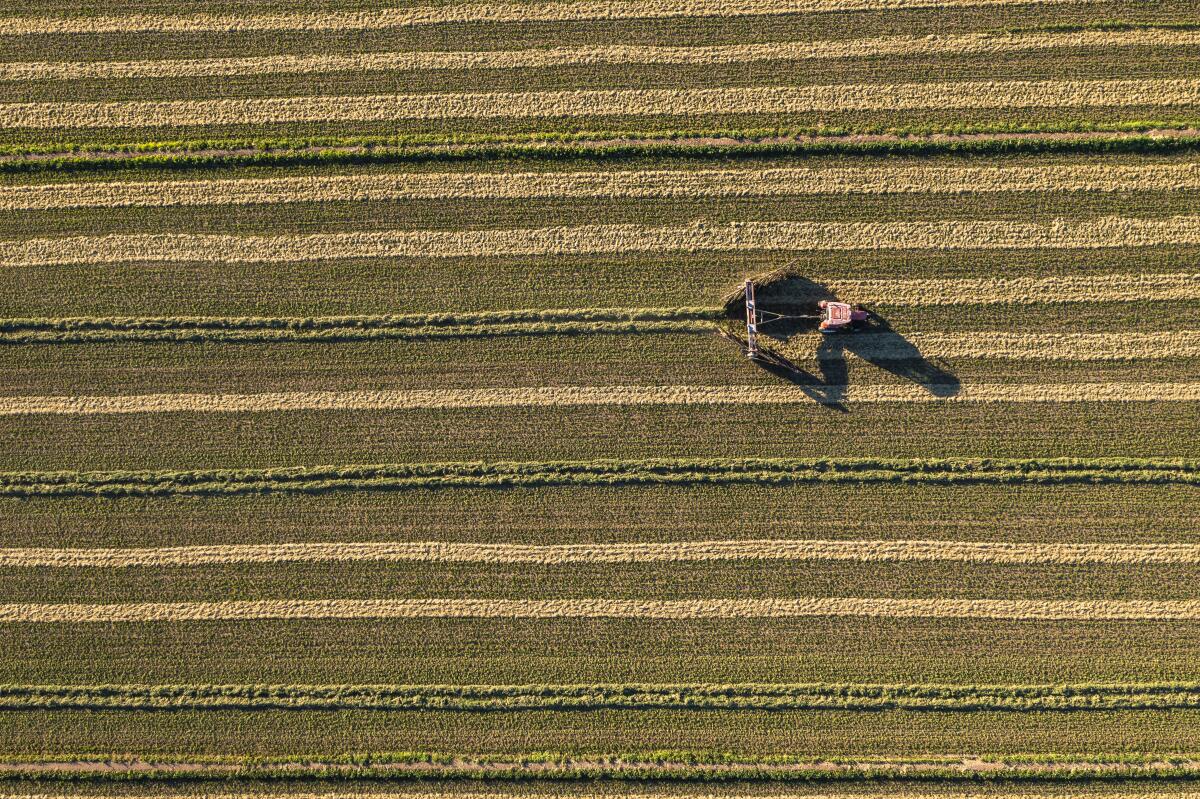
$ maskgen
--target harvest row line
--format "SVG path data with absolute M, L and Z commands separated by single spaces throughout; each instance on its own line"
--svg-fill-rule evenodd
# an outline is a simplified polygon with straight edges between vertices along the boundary
M 501 69 L 623 64 L 729 64 L 771 60 L 804 60 L 890 56 L 946 55 L 956 56 L 1070 48 L 1183 47 L 1200 45 L 1200 30 L 1148 28 L 1129 30 L 1056 31 L 1041 33 L 986 33 L 922 37 L 900 36 L 846 40 L 802 41 L 687 47 L 619 45 L 572 48 L 450 52 L 391 52 L 342 55 L 288 55 L 172 60 L 61 62 L 0 62 L 0 80 L 58 80 L 155 78 L 411 70 Z
M 264 236 L 213 234 L 123 234 L 0 241 L 0 266 L 11 267 L 68 264 L 111 264 L 150 261 L 225 263 L 296 263 L 347 258 L 539 256 L 644 252 L 690 252 L 808 250 L 815 251 L 922 249 L 926 250 L 1071 249 L 1200 245 L 1200 216 L 1140 218 L 1110 216 L 1079 220 L 1058 218 L 1045 222 L 973 220 L 892 222 L 751 222 L 654 227 L 631 224 L 564 226 L 529 229 L 441 230 L 399 230 Z
M 1098 192 L 1179 191 L 1200 189 L 1200 162 L 1138 165 L 1052 165 L 1032 167 L 923 167 L 797 168 L 524 173 L 452 173 L 370 174 L 223 180 L 135 182 L 99 182 L 12 186 L 0 188 L 0 211 L 91 208 L 197 206 L 431 199 L 599 198 L 604 199 L 787 196 L 831 194 L 904 194 L 1010 192 Z
M 331 709 L 496 711 L 634 709 L 886 710 L 955 711 L 1007 711 L 1156 710 L 1200 707 L 1200 685 L 1170 683 L 1166 684 L 1030 685 L 979 686 L 967 685 L 742 684 L 467 685 L 463 686 L 397 685 L 0 685 L 0 709 L 14 711 L 44 709 L 206 710 Z
M 432 563 L 569 564 L 663 563 L 747 560 L 806 560 L 873 562 L 906 562 L 937 561 L 1000 564 L 1200 564 L 1200 545 L 1177 543 L 1151 544 L 1107 543 L 1029 543 L 902 540 L 769 540 L 757 540 L 545 545 L 502 544 L 426 541 L 238 544 L 149 548 L 104 549 L 0 548 L 0 567 L 77 568 L 115 568 L 260 563 L 428 562 Z
M 1150 79 L 1142 80 L 1026 81 L 828 85 L 787 87 L 577 90 L 522 92 L 299 97 L 155 101 L 0 103 L 0 129 L 117 128 L 273 124 L 282 123 L 463 119 L 668 116 L 680 117 L 726 114 L 790 114 L 820 112 L 930 110 L 1158 107 L 1194 107 L 1200 104 L 1200 79 Z
M 153 324 L 151 320 L 141 320 L 126 328 L 116 325 L 93 328 L 68 326 L 46 330 L 11 329 L 0 319 L 0 343 L 190 342 L 201 341 L 251 342 L 328 342 L 555 335 L 673 334 L 714 332 L 716 310 L 701 312 L 684 311 L 674 318 L 658 319 L 576 320 L 452 325 L 355 324 L 289 325 L 282 319 L 278 325 L 248 323 L 241 326 L 235 319 L 224 325 Z M 797 360 L 843 360 L 847 352 L 868 361 L 909 361 L 927 358 L 1098 361 L 1172 359 L 1200 357 L 1200 333 L 1188 329 L 1167 332 L 1015 334 L 998 332 L 918 333 L 901 336 L 891 333 L 864 333 L 837 351 L 813 350 L 812 340 L 792 341 L 777 348 Z M 0 400 L 0 416 L 12 412 Z M 1143 302 L 1146 296 L 1130 297 Z
M 0 603 L 0 623 L 90 623 L 178 621 L 457 618 L 494 619 L 656 619 L 660 620 L 835 617 L 1108 621 L 1200 621 L 1200 600 L 1043 600 L 1021 599 L 918 599 L 819 597 L 788 599 L 639 600 L 595 599 L 325 599 L 307 600 L 291 599 L 203 602 L 154 602 L 119 604 Z
M 53 17 L 13 16 L 0 18 L 0 36 L 153 32 L 228 32 L 298 30 L 305 31 L 370 30 L 453 23 L 541 22 L 692 17 L 724 18 L 804 13 L 1024 5 L 1087 5 L 1101 0 L 737 0 L 731 3 L 718 0 L 578 0 L 571 2 L 509 3 L 460 3 L 435 6 L 396 7 L 365 11 L 296 12 L 259 15 L 220 15 L 214 14 Z
M 0 497 L 58 497 L 185 496 L 385 490 L 416 488 L 720 484 L 884 483 L 1052 485 L 1073 484 L 1167 484 L 1200 485 L 1200 462 L 1153 459 L 1001 459 L 909 460 L 851 458 L 834 460 L 742 459 L 462 463 L 420 463 L 366 466 L 360 465 L 261 469 L 141 472 L 0 472 Z
M 280 392 L 244 394 L 167 393 L 135 395 L 21 396 L 0 398 L 0 416 L 57 415 L 84 416 L 110 414 L 202 412 L 207 413 L 247 413 L 301 411 L 431 410 L 539 407 L 702 405 L 758 405 L 943 402 L 974 403 L 1200 402 L 1200 383 L 1130 382 L 1043 384 L 962 384 L 947 382 L 894 385 L 676 386 L 575 386 L 463 389 Z

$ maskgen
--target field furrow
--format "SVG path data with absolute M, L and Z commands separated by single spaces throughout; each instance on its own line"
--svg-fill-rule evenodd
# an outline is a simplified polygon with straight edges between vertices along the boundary
M 568 48 L 563 47 L 520 50 L 362 53 L 346 55 L 290 55 L 176 60 L 0 63 L 0 80 L 56 80 L 215 77 L 341 72 L 415 70 L 507 69 L 619 64 L 693 64 L 718 65 L 765 61 L 792 61 L 900 56 L 963 56 L 1074 48 L 1189 47 L 1200 45 L 1200 30 L 1148 28 L 1132 30 L 1059 31 L 1042 33 L 988 33 L 919 37 L 897 36 L 862 39 L 784 42 L 688 47 L 620 45 Z
M 725 600 L 492 600 L 450 599 L 280 600 L 110 604 L 0 603 L 0 623 L 85 623 L 291 619 L 518 618 L 539 619 L 570 618 L 703 619 L 841 617 L 1115 621 L 1154 620 L 1200 621 L 1200 600 L 985 600 L 844 598 Z
M 985 193 L 1182 191 L 1200 189 L 1200 163 L 1136 165 L 1051 165 L 1039 167 L 906 167 L 819 169 L 804 168 L 540 173 L 430 173 L 194 181 L 104 182 L 11 186 L 0 189 L 0 209 L 9 211 L 90 208 L 198 206 L 431 199 L 467 199 L 586 198 L 609 199 L 784 196 L 835 194 L 962 194 Z
M 1102 0 L 739 0 L 735 3 L 722 3 L 715 0 L 650 0 L 646 2 L 626 0 L 583 0 L 579 2 L 541 3 L 464 3 L 340 12 L 336 11 L 261 15 L 232 15 L 198 14 L 186 16 L 156 15 L 56 17 L 12 16 L 0 18 L 0 36 L 51 34 L 84 34 L 149 32 L 201 32 L 369 30 L 464 22 L 478 23 L 640 19 L 683 17 L 734 17 L 808 13 L 1003 6 L 1088 5 Z
M 566 90 L 562 91 L 299 97 L 163 101 L 0 103 L 0 129 L 121 128 L 327 122 L 372 122 L 411 119 L 419 120 L 590 117 L 630 117 L 741 114 L 781 115 L 815 112 L 926 110 L 1141 108 L 1195 107 L 1200 104 L 1200 79 L 1151 79 L 1147 80 L 1011 81 L 668 89 Z
M 425 562 L 430 563 L 570 564 L 664 563 L 751 560 L 895 562 L 937 561 L 1009 564 L 1200 564 L 1200 544 L 1061 543 L 1027 543 L 907 540 L 822 540 L 769 539 L 759 540 L 553 545 L 490 544 L 433 541 L 419 542 L 359 542 L 240 544 L 215 546 L 109 549 L 0 548 L 0 567 L 77 568 L 113 568 L 255 563 Z
M 149 261 L 228 263 L 291 263 L 353 258 L 432 257 L 441 258 L 632 253 L 807 250 L 812 251 L 874 250 L 981 250 L 1090 249 L 1200 245 L 1200 215 L 1163 218 L 1108 217 L 1083 220 L 1054 219 L 1048 222 L 985 221 L 881 222 L 755 222 L 658 227 L 624 224 L 506 230 L 405 230 L 277 236 L 241 236 L 217 234 L 143 234 L 69 237 L 0 242 L 0 266 L 13 267 L 70 264 L 113 264 Z

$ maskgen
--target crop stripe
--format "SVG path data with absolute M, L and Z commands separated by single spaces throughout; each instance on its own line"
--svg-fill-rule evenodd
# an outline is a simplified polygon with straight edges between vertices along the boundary
M 453 23 L 549 22 L 687 17 L 726 18 L 785 14 L 1004 6 L 1088 5 L 1102 0 L 737 0 L 728 3 L 717 0 L 584 0 L 580 2 L 520 3 L 464 3 L 344 12 L 309 12 L 262 15 L 153 15 L 57 17 L 13 16 L 0 18 L 0 36 L 153 32 L 240 32 L 286 30 L 319 31 L 387 29 Z
M 985 193 L 1178 191 L 1200 189 L 1200 163 L 1140 165 L 1053 165 L 1037 167 L 908 167 L 819 169 L 803 168 L 535 173 L 451 173 L 371 174 L 228 180 L 70 183 L 0 187 L 0 210 L 47 210 L 77 208 L 153 207 L 452 199 L 608 199 L 782 196 L 865 194 Z
M 201 602 L 158 602 L 115 604 L 0 603 L 0 623 L 85 623 L 183 621 L 445 618 L 522 619 L 593 618 L 660 619 L 664 620 L 833 617 L 1096 621 L 1200 621 L 1200 600 L 1062 600 L 998 599 L 914 599 L 821 597 L 790 599 L 703 599 L 699 600 L 533 599 L 295 599 Z
M 724 540 L 634 543 L 537 545 L 446 542 L 344 542 L 237 544 L 151 548 L 102 549 L 62 548 L 0 548 L 0 568 L 116 568 L 239 564 L 385 562 L 529 564 L 621 564 L 761 560 L 881 562 L 922 562 L 933 561 L 999 564 L 1200 565 L 1200 545 L 1171 543 L 1151 544 L 1113 543 L 1014 543 L 999 541 L 885 540 L 766 540 Z
M 568 90 L 564 91 L 354 96 L 329 96 L 157 101 L 0 103 L 0 128 L 118 128 L 369 121 L 389 122 L 399 119 L 473 119 L 625 116 L 684 116 L 732 114 L 793 114 L 831 112 L 951 109 L 1013 109 L 1200 106 L 1200 79 L 1149 79 L 1074 81 L 1014 81 L 717 88 Z
M 803 41 L 687 47 L 619 45 L 571 48 L 539 48 L 520 50 L 358 53 L 345 55 L 278 55 L 254 57 L 126 61 L 47 62 L 0 62 L 0 80 L 58 80 L 214 77 L 372 71 L 546 68 L 585 65 L 653 64 L 678 65 L 701 64 L 716 65 L 775 60 L 802 60 L 931 55 L 957 56 L 1074 48 L 1183 47 L 1200 45 L 1200 31 L 1157 28 L 1113 31 L 1098 30 L 1036 33 L 982 33 L 928 37 L 899 36 L 846 40 Z
M 1079 220 L 1057 218 L 1046 222 L 983 220 L 879 222 L 755 222 L 655 227 L 627 224 L 492 230 L 404 230 L 262 236 L 211 234 L 123 234 L 0 241 L 0 267 L 148 262 L 293 263 L 350 258 L 547 256 L 632 253 L 807 250 L 826 251 L 924 249 L 928 250 L 1075 249 L 1200 245 L 1200 215 L 1159 218 L 1103 217 Z

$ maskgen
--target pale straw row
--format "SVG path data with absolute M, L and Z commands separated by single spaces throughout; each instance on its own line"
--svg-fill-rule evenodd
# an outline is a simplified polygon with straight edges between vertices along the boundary
M 1200 31 L 1147 28 L 1139 30 L 936 35 L 922 37 L 902 36 L 841 40 L 798 41 L 689 47 L 621 45 L 513 50 L 354 53 L 346 55 L 317 54 L 170 60 L 0 63 L 0 80 L 55 80 L 218 77 L 278 74 L 306 74 L 340 72 L 543 68 L 594 65 L 653 64 L 678 65 L 719 65 L 778 60 L 793 61 L 852 58 L 985 55 L 1025 51 L 1073 48 L 1184 47 L 1200 45 Z
M 253 394 L 219 394 L 175 393 L 105 396 L 17 396 L 0 398 L 0 416 L 47 415 L 88 416 L 106 414 L 159 413 L 247 413 L 293 411 L 385 411 L 612 406 L 762 405 L 767 404 L 956 402 L 961 403 L 1200 402 L 1200 383 L 1079 382 L 1066 384 L 913 384 L 850 386 L 818 386 L 819 390 L 798 386 L 676 386 L 538 387 L 495 389 L 458 389 L 282 392 Z
M 1178 301 L 1200 300 L 1200 274 L 1121 274 L 1032 278 L 1002 278 L 924 279 L 910 280 L 834 279 L 823 284 L 836 295 L 869 305 L 926 306 L 974 304 L 1031 304 L 1073 302 Z
M 58 623 L 180 621 L 446 618 L 531 619 L 578 618 L 662 619 L 666 620 L 771 618 L 844 617 L 1104 621 L 1200 621 L 1200 600 L 1056 600 L 832 598 L 782 599 L 623 600 L 603 599 L 553 600 L 522 599 L 370 599 L 280 600 L 103 604 L 0 603 L 0 623 L 27 622 Z
M 1047 222 L 984 220 L 873 222 L 756 222 L 652 227 L 630 224 L 567 226 L 530 229 L 436 230 L 405 230 L 270 236 L 241 236 L 221 234 L 144 234 L 42 238 L 0 242 L 0 267 L 66 264 L 110 264 L 149 261 L 232 263 L 278 263 L 357 258 L 547 256 L 632 253 L 807 250 L 818 251 L 922 249 L 926 250 L 1083 249 L 1200 244 L 1200 215 L 1161 218 L 1101 217 L 1081 220 L 1053 219 Z
M 1200 331 L 1096 333 L 1012 333 L 1000 331 L 983 332 L 894 334 L 890 333 L 863 334 L 848 342 L 845 350 L 865 359 L 898 360 L 928 357 L 943 358 L 1093 361 L 1200 357 Z M 794 343 L 800 339 L 793 339 L 792 345 L 786 348 L 788 352 L 803 354 L 811 342 Z
M 95 549 L 71 548 L 0 548 L 0 567 L 103 568 L 183 566 L 242 564 L 392 562 L 573 565 L 767 560 L 806 561 L 899 562 L 939 561 L 973 563 L 1070 565 L 1083 564 L 1122 565 L 1200 565 L 1200 545 L 1179 543 L 1141 544 L 1119 543 L 1017 543 L 990 541 L 974 542 L 923 540 L 811 540 L 767 539 L 760 540 L 541 545 L 446 542 L 331 542 L 215 545 L 153 548 Z
M 386 29 L 449 23 L 568 22 L 574 21 L 692 17 L 728 18 L 784 14 L 1007 6 L 1066 6 L 1094 4 L 1102 0 L 733 0 L 584 0 L 580 2 L 480 3 L 447 3 L 442 5 L 382 8 L 360 11 L 324 11 L 247 15 L 220 15 L 216 14 L 47 17 L 25 16 L 0 17 L 0 36 L 58 34 L 133 33 L 137 32 L 222 33 L 289 30 L 322 31 Z
M 604 199 L 779 196 L 830 194 L 902 194 L 1006 192 L 1111 192 L 1200 190 L 1200 162 L 1138 165 L 1069 165 L 978 167 L 797 168 L 536 173 L 449 173 L 367 174 L 221 180 L 65 183 L 0 187 L 0 211 L 45 210 L 70 208 L 148 207 L 444 199 L 600 198 Z
M 526 92 L 336 96 L 155 101 L 0 103 L 0 128 L 82 128 L 238 125 L 401 120 L 532 118 L 620 116 L 686 116 L 730 114 L 782 115 L 808 113 L 869 111 L 1121 107 L 1190 107 L 1200 105 L 1200 79 L 1150 79 L 1140 80 L 1050 81 L 1011 81 L 722 88 L 574 90 Z
M 448 793 L 430 790 L 415 792 L 357 792 L 287 793 L 287 799 L 553 799 L 560 794 L 539 793 L 459 792 Z M 570 795 L 576 799 L 688 799 L 752 799 L 752 794 L 641 793 L 637 794 L 595 791 L 574 792 Z M 928 793 L 904 792 L 905 799 L 1045 799 L 1045 794 L 1013 793 L 1005 791 L 983 794 L 948 792 Z M 772 799 L 894 799 L 895 793 L 880 791 L 866 791 L 855 793 L 827 793 L 815 794 L 771 793 Z M 261 793 L 151 793 L 139 793 L 143 799 L 264 799 Z M 1152 792 L 1104 792 L 1103 799 L 1200 799 L 1200 793 L 1189 792 L 1156 793 Z M 23 793 L 19 794 L 0 794 L 0 799 L 79 799 L 79 794 Z M 1054 793 L 1055 799 L 1098 799 L 1097 793 L 1069 792 Z

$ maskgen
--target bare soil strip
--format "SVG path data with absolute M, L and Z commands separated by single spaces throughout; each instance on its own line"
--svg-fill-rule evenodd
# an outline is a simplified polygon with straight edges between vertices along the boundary
M 52 548 L 0 548 L 0 567 L 77 568 L 110 568 L 304 562 L 428 562 L 432 563 L 577 564 L 697 562 L 735 560 L 763 560 L 889 562 L 949 561 L 975 563 L 1068 565 L 1073 564 L 1133 565 L 1200 564 L 1200 544 L 1050 543 L 969 542 L 918 540 L 810 540 L 766 539 L 731 541 L 690 541 L 661 543 L 549 545 L 491 544 L 443 542 L 345 542 L 260 544 L 110 549 Z
M 734 17 L 805 13 L 918 9 L 949 7 L 1084 5 L 1101 0 L 738 0 L 729 4 L 713 0 L 584 0 L 580 2 L 540 3 L 463 3 L 363 11 L 291 13 L 260 15 L 225 15 L 201 14 L 184 16 L 160 15 L 52 17 L 13 16 L 0 18 L 0 36 L 152 32 L 228 32 L 292 30 L 318 31 L 382 29 L 462 22 L 527 22 L 686 17 Z
M 1200 79 L 1148 79 L 1144 80 L 1024 81 L 829 85 L 789 87 L 576 90 L 529 92 L 302 97 L 159 101 L 0 103 L 0 129 L 126 128 L 360 121 L 389 121 L 399 119 L 475 119 L 621 116 L 689 116 L 731 114 L 792 114 L 818 112 L 953 109 L 993 109 L 1155 107 L 1194 107 L 1200 105 Z
M 56 80 L 215 77 L 278 74 L 304 74 L 366 71 L 536 68 L 607 64 L 706 64 L 717 65 L 776 60 L 802 60 L 893 56 L 978 55 L 1063 48 L 1186 47 L 1200 45 L 1200 31 L 1146 28 L 1133 30 L 1029 33 L 989 33 L 920 37 L 899 36 L 848 40 L 781 42 L 695 47 L 671 47 L 620 45 L 574 48 L 539 48 L 522 50 L 364 53 L 345 55 L 283 55 L 254 57 L 133 61 L 52 62 L 0 62 L 0 80 Z
M 637 600 L 583 599 L 579 600 L 373 599 L 281 600 L 107 604 L 0 603 L 0 623 L 65 623 L 293 619 L 505 618 L 543 619 L 560 618 L 709 619 L 836 617 L 1000 619 L 1021 620 L 1103 620 L 1200 621 L 1200 600 L 1055 600 L 822 598 L 728 600 Z
M 1200 383 L 1122 383 L 1100 382 L 1063 384 L 1007 384 L 835 386 L 673 386 L 535 387 L 504 389 L 478 389 L 278 392 L 255 394 L 206 394 L 192 393 L 101 396 L 20 396 L 0 398 L 0 416 L 133 414 L 138 413 L 247 413 L 296 411 L 433 410 L 521 407 L 560 407 L 663 405 L 722 405 L 953 402 L 988 403 L 1141 402 L 1200 402 Z
M 556 255 L 659 252 L 902 250 L 1085 249 L 1200 244 L 1200 215 L 1160 218 L 1101 217 L 1081 220 L 1055 219 L 1045 222 L 974 220 L 893 222 L 755 222 L 658 227 L 624 224 L 506 230 L 404 230 L 264 236 L 242 236 L 218 234 L 144 234 L 39 238 L 0 242 L 0 267 L 146 262 L 291 263 L 350 258 L 551 256 Z
M 193 206 L 401 200 L 415 199 L 646 198 L 789 196 L 820 194 L 904 194 L 1006 192 L 1119 192 L 1200 190 L 1200 163 L 1131 165 L 1054 165 L 1035 167 L 906 167 L 821 169 L 799 168 L 541 173 L 419 173 L 224 180 L 66 183 L 0 187 L 0 211 L 89 208 Z

